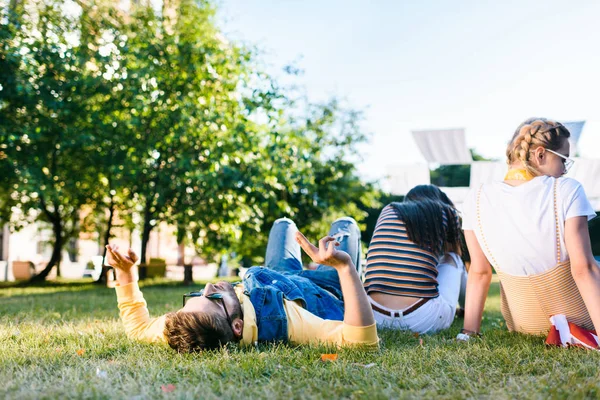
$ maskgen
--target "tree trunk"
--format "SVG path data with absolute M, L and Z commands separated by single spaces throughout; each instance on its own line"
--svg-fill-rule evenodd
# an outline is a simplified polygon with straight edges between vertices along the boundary
M 178 254 L 178 260 L 177 264 L 184 267 L 184 275 L 183 284 L 188 286 L 193 284 L 193 270 L 191 264 L 185 264 L 185 244 L 186 230 L 184 225 L 178 224 L 177 232 Z
M 177 264 L 178 266 L 182 266 L 185 265 L 185 246 L 184 242 L 178 242 L 178 253 Z
M 98 283 L 106 283 L 107 279 L 107 274 L 110 268 L 111 267 L 105 267 L 107 250 L 106 247 L 109 243 L 111 235 L 112 225 L 114 213 L 115 208 L 113 200 L 111 196 L 111 200 L 109 208 L 109 216 L 103 242 L 104 246 L 103 247 L 103 252 L 102 269 L 101 273 L 99 277 L 96 281 Z
M 177 230 L 176 235 L 178 247 L 178 256 L 177 265 L 180 266 L 184 266 L 185 264 L 185 241 L 186 233 L 185 226 L 182 224 L 177 224 Z
M 58 259 L 56 263 L 56 277 L 60 277 L 62 273 L 61 272 L 62 250 L 61 248 L 58 258 Z
M 140 258 L 140 262 L 145 264 L 147 261 L 147 246 L 149 241 L 150 235 L 152 228 L 153 227 L 149 224 L 144 223 L 143 231 L 142 234 L 141 253 Z
M 144 214 L 144 220 L 142 233 L 141 246 L 139 277 L 141 279 L 145 279 L 147 270 L 146 263 L 147 265 L 147 259 L 146 255 L 147 251 L 147 247 L 149 240 L 151 231 L 153 227 L 150 222 L 152 215 L 150 211 L 150 206 L 147 202 Z
M 30 279 L 30 282 L 39 282 L 44 281 L 49 274 L 51 272 L 55 265 L 59 265 L 61 259 L 61 255 L 63 246 L 63 236 L 62 221 L 58 218 L 53 224 L 53 230 L 55 238 L 53 250 L 50 261 L 44 269 L 44 270 Z
M 79 222 L 80 218 L 78 208 L 75 208 L 71 214 L 71 219 L 70 217 L 71 226 L 69 231 L 66 226 L 63 230 L 63 242 L 66 247 L 68 259 L 69 263 L 73 262 L 77 262 L 77 250 L 79 231 Z M 61 269 L 62 256 L 57 263 L 57 277 L 62 276 Z
M 193 267 L 191 264 L 188 264 L 184 265 L 184 277 L 183 284 L 188 286 L 193 285 L 194 281 L 193 280 Z

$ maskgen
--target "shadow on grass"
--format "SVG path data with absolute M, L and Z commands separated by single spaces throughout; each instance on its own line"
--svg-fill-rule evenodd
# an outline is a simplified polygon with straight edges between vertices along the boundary
M 0 306 L 0 320 L 7 320 L 11 322 L 18 323 L 27 321 L 45 324 L 72 322 L 94 319 L 114 319 L 118 318 L 117 298 L 114 290 L 103 286 L 98 286 L 91 283 L 87 285 L 47 286 L 27 288 L 16 288 L 11 290 L 16 292 L 3 297 Z M 165 282 L 157 282 L 156 284 L 150 283 L 143 288 L 144 296 L 147 302 L 151 316 L 157 316 L 168 311 L 176 311 L 181 305 L 181 295 L 191 288 Z M 198 285 L 194 289 L 202 287 Z
M 115 290 L 102 285 L 95 284 L 92 280 L 78 280 L 76 281 L 52 281 L 31 285 L 16 284 L 0 290 L 0 320 L 14 323 L 38 321 L 44 323 L 61 323 L 93 319 L 118 318 L 118 311 Z M 168 280 L 161 278 L 146 280 L 140 283 L 152 317 L 180 309 L 182 295 L 190 291 L 201 289 L 207 282 L 197 282 L 191 286 L 185 285 L 181 282 Z
M 114 290 L 89 279 L 79 279 L 77 280 L 57 280 L 31 283 L 27 282 L 0 282 L 0 297 L 33 296 L 43 294 L 47 291 L 49 293 L 102 290 Z M 236 282 L 241 280 L 238 277 L 215 278 L 208 280 L 199 280 L 190 285 L 180 281 L 168 280 L 164 278 L 147 279 L 139 282 L 141 288 L 163 289 L 172 288 L 181 288 L 184 290 L 196 290 L 203 287 L 208 283 L 221 281 Z
M 64 280 L 56 280 L 30 283 L 29 281 L 4 282 L 0 282 L 0 289 L 23 288 L 46 287 L 51 288 L 55 288 L 66 287 L 73 288 L 87 286 L 94 283 L 91 279 Z

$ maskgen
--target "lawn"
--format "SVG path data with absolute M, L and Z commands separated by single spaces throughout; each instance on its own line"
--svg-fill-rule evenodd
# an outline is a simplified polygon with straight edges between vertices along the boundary
M 451 329 L 440 334 L 416 337 L 412 334 L 381 330 L 381 352 L 369 353 L 358 350 L 340 350 L 336 362 L 320 362 L 320 356 L 337 350 L 316 347 L 262 346 L 256 349 L 242 350 L 233 347 L 205 354 L 179 355 L 165 346 L 136 343 L 126 338 L 119 322 L 114 291 L 84 281 L 50 283 L 32 287 L 0 286 L 0 398 L 206 398 L 282 398 L 463 398 L 600 398 L 600 353 L 574 349 L 545 348 L 542 338 L 508 333 L 499 312 L 499 287 L 493 283 L 484 318 L 484 338 L 473 343 L 456 343 L 453 339 L 459 331 L 462 321 L 457 320 Z M 157 280 L 145 282 L 143 288 L 152 316 L 180 307 L 181 294 L 191 289 L 170 281 Z

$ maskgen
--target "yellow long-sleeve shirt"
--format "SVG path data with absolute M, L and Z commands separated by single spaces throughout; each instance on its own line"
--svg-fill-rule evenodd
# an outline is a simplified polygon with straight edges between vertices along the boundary
M 293 301 L 284 300 L 284 306 L 288 320 L 288 338 L 290 343 L 295 344 L 321 343 L 328 344 L 334 344 L 338 346 L 359 345 L 377 349 L 379 341 L 375 324 L 365 327 L 357 327 L 346 324 L 342 321 L 325 320 L 309 312 Z M 128 338 L 151 342 L 167 342 L 164 332 L 165 326 L 165 315 L 155 318 L 150 318 L 146 302 L 136 281 L 127 285 L 116 286 L 116 290 L 120 317 L 124 325 Z M 244 316 L 243 336 L 241 342 L 242 346 L 256 343 L 258 335 L 255 310 L 248 296 L 244 295 L 242 285 L 238 285 L 235 291 L 243 308 Z

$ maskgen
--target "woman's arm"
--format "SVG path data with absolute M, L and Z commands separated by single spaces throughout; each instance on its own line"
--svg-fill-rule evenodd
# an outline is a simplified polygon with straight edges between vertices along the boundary
M 565 241 L 570 260 L 572 275 L 579 290 L 597 332 L 600 328 L 600 269 L 592 254 L 590 239 L 586 215 L 565 220 Z
M 478 242 L 474 231 L 467 229 L 464 233 L 471 259 L 471 263 L 468 275 L 466 293 L 465 310 L 464 329 L 473 332 L 479 332 L 485 303 L 487 296 L 492 276 L 492 270 L 490 265 Z

